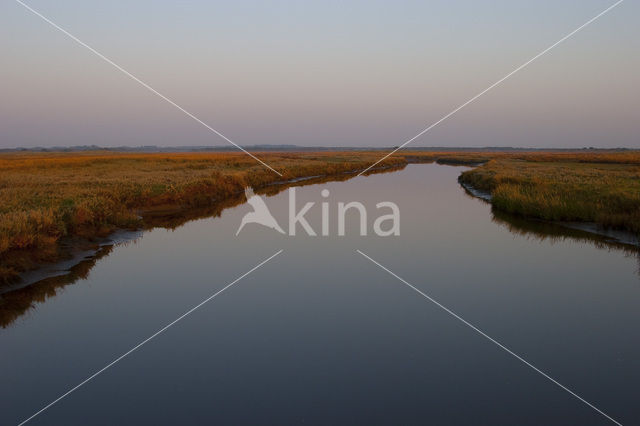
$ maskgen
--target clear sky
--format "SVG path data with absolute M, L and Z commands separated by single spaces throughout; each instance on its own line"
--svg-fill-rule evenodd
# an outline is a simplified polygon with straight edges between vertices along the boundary
M 400 1 L 208 1 L 114 0 L 99 2 L 76 0 L 23 0 L 36 9 L 239 144 L 293 144 L 307 146 L 394 146 L 402 143 L 615 2 L 610 0 Z M 628 0 L 416 141 L 411 146 L 640 147 L 640 6 L 636 0 Z M 64 145 L 139 146 L 228 145 L 222 140 L 11 0 L 0 1 L 0 148 Z

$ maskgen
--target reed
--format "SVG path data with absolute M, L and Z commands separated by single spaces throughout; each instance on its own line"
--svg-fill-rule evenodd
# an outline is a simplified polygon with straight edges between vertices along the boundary
M 0 281 L 11 281 L 31 264 L 56 257 L 55 246 L 61 238 L 70 236 L 88 238 L 105 236 L 117 228 L 145 227 L 145 215 L 153 210 L 174 208 L 191 209 L 210 206 L 241 193 L 246 185 L 258 188 L 280 181 L 315 175 L 341 175 L 348 171 L 364 169 L 379 158 L 379 152 L 342 153 L 259 153 L 260 157 L 282 173 L 280 177 L 243 153 L 200 153 L 128 154 L 104 152 L 81 153 L 16 153 L 0 155 L 0 277 Z M 406 164 L 402 157 L 392 157 L 380 164 L 386 166 Z
M 24 271 L 43 261 L 55 260 L 61 255 L 57 249 L 61 238 L 70 237 L 89 239 L 107 235 L 115 229 L 148 227 L 159 221 L 160 212 L 180 208 L 183 212 L 209 207 L 237 197 L 246 185 L 258 189 L 294 178 L 322 175 L 343 180 L 345 172 L 364 169 L 379 159 L 384 153 L 380 151 L 336 152 L 265 152 L 257 155 L 282 173 L 280 177 L 243 153 L 120 153 L 101 151 L 97 152 L 6 153 L 0 156 L 0 283 L 14 280 Z M 640 152 L 455 152 L 407 151 L 401 150 L 376 167 L 401 167 L 410 162 L 467 165 L 486 164 L 462 175 L 461 180 L 480 188 L 492 191 L 495 208 L 527 216 L 553 220 L 579 220 L 594 221 L 608 226 L 639 231 Z
M 491 192 L 492 196 L 492 205 L 498 210 L 527 217 L 555 221 L 571 221 L 594 222 L 607 228 L 620 229 L 636 233 L 640 232 L 640 163 L 635 155 L 621 156 L 604 156 L 600 162 L 593 158 L 556 158 L 538 157 L 532 160 L 495 159 L 478 168 L 462 173 L 459 180 L 475 188 Z

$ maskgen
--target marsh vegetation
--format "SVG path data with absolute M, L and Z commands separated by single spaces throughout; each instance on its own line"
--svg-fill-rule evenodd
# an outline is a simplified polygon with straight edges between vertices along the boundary
M 574 157 L 514 159 L 494 159 L 479 167 L 461 174 L 460 181 L 477 189 L 492 193 L 491 202 L 496 210 L 526 217 L 553 221 L 592 222 L 606 228 L 623 230 L 635 233 L 640 233 L 640 163 L 636 155 L 628 154 L 599 158 L 586 158 Z
M 146 228 L 180 223 L 198 211 L 219 211 L 226 206 L 240 204 L 244 187 L 250 186 L 262 193 L 274 193 L 301 178 L 342 180 L 351 178 L 380 158 L 381 151 L 347 151 L 343 152 L 263 152 L 259 156 L 284 175 L 278 176 L 242 153 L 174 153 L 148 154 L 101 152 L 61 153 L 13 153 L 0 156 L 0 282 L 12 282 L 22 273 L 44 262 L 57 260 L 61 255 L 60 240 L 71 238 L 90 240 L 105 236 L 119 228 Z M 460 180 L 477 188 L 492 192 L 495 209 L 528 217 L 553 220 L 589 221 L 621 229 L 640 232 L 640 152 L 561 153 L 555 152 L 465 152 L 400 151 L 376 166 L 369 174 L 403 168 L 406 164 L 435 162 L 454 165 L 482 165 L 461 175 Z

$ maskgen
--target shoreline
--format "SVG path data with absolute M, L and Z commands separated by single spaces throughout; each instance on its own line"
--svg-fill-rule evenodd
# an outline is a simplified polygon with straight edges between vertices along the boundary
M 117 247 L 133 243 L 144 237 L 145 231 L 159 228 L 174 229 L 194 220 L 218 217 L 224 210 L 246 203 L 242 193 L 222 200 L 218 200 L 214 206 L 199 208 L 184 206 L 163 206 L 152 211 L 138 211 L 144 215 L 145 227 L 134 230 L 118 229 L 108 235 L 92 241 L 90 247 L 78 238 L 70 238 L 60 242 L 70 250 L 70 256 L 59 262 L 45 264 L 41 267 L 24 273 L 20 282 L 0 287 L 0 298 L 6 311 L 0 319 L 0 328 L 5 328 L 33 307 L 33 302 L 55 296 L 61 289 L 86 279 L 98 262 L 112 253 Z M 586 243 L 600 249 L 619 250 L 634 256 L 638 255 L 640 244 L 633 244 L 619 235 L 607 236 L 595 232 L 583 223 L 559 223 L 522 217 L 491 209 L 492 222 L 505 227 L 512 233 L 545 241 L 549 238 Z M 354 170 L 347 174 L 343 173 L 336 175 L 314 175 L 302 180 L 295 178 L 276 186 L 267 184 L 255 191 L 264 196 L 273 196 L 291 187 L 350 180 L 358 170 Z M 394 172 L 405 169 L 405 165 L 393 167 L 386 167 L 376 173 Z M 479 198 L 466 187 L 461 185 L 468 197 Z M 449 166 L 461 166 L 457 164 Z
M 559 226 L 570 229 L 586 232 L 606 239 L 605 242 L 610 242 L 640 248 L 640 236 L 629 231 L 612 229 L 608 229 L 594 222 L 562 221 L 553 221 L 532 217 L 517 215 L 523 219 L 533 222 L 545 223 Z M 460 186 L 470 195 L 487 203 L 493 208 L 496 208 L 492 203 L 492 196 L 490 192 L 478 189 L 467 183 L 459 181 Z
M 71 269 L 75 267 L 84 261 L 91 260 L 98 256 L 103 251 L 131 241 L 134 241 L 142 237 L 144 230 L 133 230 L 117 229 L 106 237 L 101 238 L 96 241 L 79 241 L 72 239 L 61 241 L 61 248 L 68 257 L 57 261 L 41 263 L 34 268 L 21 273 L 19 281 L 0 287 L 0 295 L 12 291 L 24 288 L 49 278 L 64 276 L 70 273 Z
M 254 165 L 240 154 L 210 155 L 139 155 L 88 153 L 83 155 L 63 154 L 56 156 L 9 156 L 1 160 L 7 168 L 6 182 L 24 182 L 24 177 L 39 173 L 40 180 L 25 187 L 15 184 L 6 186 L 15 200 L 30 203 L 29 190 L 38 191 L 79 170 L 86 174 L 88 180 L 76 182 L 48 199 L 41 210 L 34 209 L 34 216 L 20 216 L 20 205 L 15 202 L 16 211 L 6 215 L 0 271 L 0 291 L 28 285 L 48 277 L 64 275 L 73 265 L 96 256 L 101 250 L 137 238 L 146 230 L 158 227 L 173 228 L 195 218 L 219 215 L 224 209 L 244 203 L 244 187 L 252 186 L 257 194 L 274 195 L 290 186 L 351 179 L 364 170 L 363 176 L 402 169 L 408 165 L 430 163 L 469 168 L 464 174 L 492 168 L 497 164 L 539 167 L 545 164 L 571 169 L 575 164 L 602 169 L 607 164 L 628 168 L 640 166 L 640 154 L 632 153 L 588 154 L 508 153 L 467 152 L 463 153 L 406 151 L 398 154 L 370 170 L 365 168 L 379 157 L 368 152 L 340 153 L 272 153 L 270 160 L 288 173 L 284 179 L 253 169 Z M 594 234 L 635 247 L 640 247 L 639 237 L 634 233 L 604 228 L 592 222 L 557 222 L 561 226 Z M 490 192 L 480 190 L 458 177 L 458 182 L 473 196 L 493 204 Z M 528 221 L 544 220 L 525 215 Z
M 212 205 L 205 208 L 203 214 L 198 214 L 200 209 L 176 205 L 155 206 L 154 208 L 136 210 L 143 222 L 143 226 L 133 229 L 117 228 L 104 237 L 89 238 L 75 237 L 62 238 L 57 244 L 58 254 L 56 260 L 33 263 L 33 267 L 18 274 L 18 279 L 8 284 L 0 285 L 0 295 L 27 287 L 47 279 L 66 276 L 79 264 L 99 257 L 102 252 L 143 237 L 144 232 L 157 228 L 172 228 L 198 218 L 216 216 L 223 210 L 246 203 L 242 190 L 227 198 L 213 201 Z M 287 180 L 268 183 L 262 186 L 254 188 L 257 194 L 272 196 L 286 189 L 294 184 L 307 185 L 322 182 L 350 179 L 358 176 L 351 176 L 367 169 L 362 168 L 342 172 L 342 174 L 325 174 L 291 178 Z M 364 175 L 396 171 L 404 168 L 407 163 L 372 168 Z M 172 219 L 177 217 L 185 220 L 177 225 L 172 225 Z M 269 192 L 277 188 L 275 193 Z

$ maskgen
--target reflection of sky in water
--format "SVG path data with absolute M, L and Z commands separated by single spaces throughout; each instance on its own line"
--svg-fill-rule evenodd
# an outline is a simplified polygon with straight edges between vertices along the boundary
M 461 168 L 431 165 L 413 165 L 400 172 L 297 188 L 298 202 L 321 201 L 320 190 L 329 189 L 334 229 L 338 201 L 362 201 L 367 207 L 372 225 L 376 202 L 389 200 L 401 208 L 401 237 L 359 237 L 356 231 L 345 237 L 289 237 L 249 224 L 236 239 L 233 235 L 249 206 L 243 205 L 224 211 L 220 218 L 196 220 L 173 231 L 158 229 L 148 232 L 137 243 L 117 248 L 97 263 L 88 278 L 69 286 L 0 333 L 1 350 L 0 423 L 17 423 L 279 249 L 284 253 L 37 418 L 42 424 L 208 422 L 230 423 L 455 424 L 605 424 L 598 414 L 471 331 L 353 251 L 359 248 L 623 423 L 637 423 L 640 417 L 635 398 L 640 377 L 640 346 L 637 335 L 639 289 L 636 260 L 617 250 L 607 251 L 580 240 L 539 241 L 516 234 L 494 222 L 488 205 L 465 195 L 455 180 Z M 273 214 L 286 230 L 287 192 L 265 199 Z M 320 230 L 320 208 L 317 204 L 307 217 L 312 226 Z

